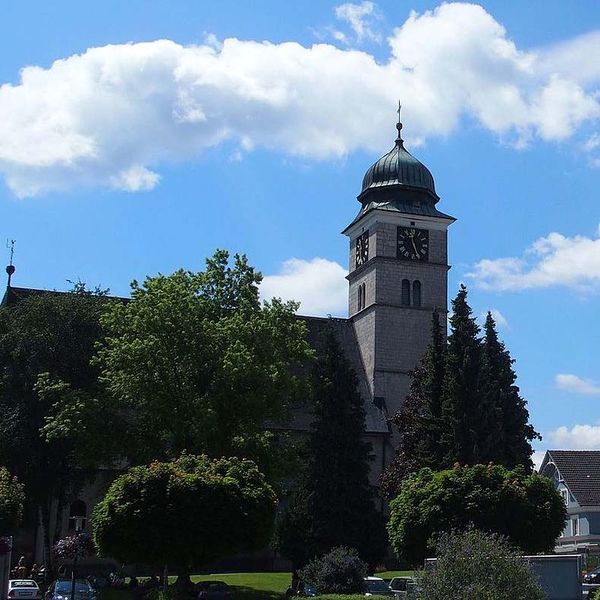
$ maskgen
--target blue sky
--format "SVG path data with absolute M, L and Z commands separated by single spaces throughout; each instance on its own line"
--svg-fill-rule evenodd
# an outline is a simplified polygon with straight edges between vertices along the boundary
M 363 171 L 393 145 L 397 97 L 402 98 L 406 146 L 432 170 L 441 199 L 439 209 L 458 217 L 450 235 L 450 296 L 466 281 L 475 312 L 497 311 L 501 334 L 512 353 L 534 424 L 546 437 L 538 447 L 600 447 L 600 378 L 598 300 L 600 289 L 600 6 L 596 1 L 488 2 L 482 5 L 403 2 L 160 1 L 43 2 L 3 0 L 0 33 L 0 237 L 17 239 L 15 285 L 65 290 L 68 278 L 109 287 L 114 294 L 127 294 L 130 279 L 183 267 L 196 270 L 217 246 L 245 253 L 266 276 L 265 293 L 299 297 L 307 314 L 345 314 L 347 241 L 339 232 L 355 217 Z

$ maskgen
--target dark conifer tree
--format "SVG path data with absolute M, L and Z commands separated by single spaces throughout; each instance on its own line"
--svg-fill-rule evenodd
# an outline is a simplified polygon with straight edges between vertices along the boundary
M 461 284 L 457 297 L 452 302 L 453 313 L 450 319 L 451 333 L 448 339 L 446 369 L 443 390 L 442 406 L 444 431 L 442 440 L 445 448 L 446 462 L 458 462 L 462 465 L 479 463 L 482 455 L 482 445 L 487 448 L 487 439 L 480 434 L 481 418 L 479 391 L 479 381 L 481 361 L 481 343 L 478 337 L 479 329 L 467 300 L 467 288 Z
M 398 431 L 398 444 L 395 458 L 383 474 L 381 482 L 382 494 L 393 498 L 398 492 L 400 484 L 405 477 L 423 467 L 428 467 L 435 470 L 443 467 L 445 457 L 441 443 L 442 429 L 442 396 L 445 368 L 445 354 L 446 344 L 445 335 L 440 324 L 439 313 L 433 312 L 432 319 L 431 340 L 427 350 L 419 365 L 413 370 L 410 390 L 401 407 L 392 420 Z
M 382 515 L 376 508 L 373 490 L 369 483 L 371 445 L 364 440 L 365 428 L 365 414 L 355 375 L 331 331 L 325 342 L 325 346 L 316 363 L 312 377 L 312 393 L 314 417 L 308 447 L 308 458 L 305 472 L 278 524 L 277 545 L 282 554 L 293 560 L 295 568 L 301 567 L 308 559 L 323 554 L 337 546 L 345 546 L 356 549 L 363 560 L 374 566 L 386 554 L 387 536 Z
M 525 401 L 520 395 L 519 388 L 515 385 L 516 375 L 512 366 L 514 362 L 504 344 L 499 341 L 494 320 L 490 312 L 488 312 L 484 328 L 480 384 L 482 408 L 496 420 L 495 428 L 490 423 L 493 438 L 493 442 L 488 449 L 488 460 L 512 468 L 522 464 L 530 473 L 533 467 L 531 456 L 533 451 L 531 445 L 532 440 L 541 438 L 529 422 L 529 415 Z

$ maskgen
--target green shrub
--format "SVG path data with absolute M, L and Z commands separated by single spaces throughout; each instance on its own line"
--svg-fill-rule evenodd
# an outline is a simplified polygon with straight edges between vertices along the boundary
M 600 600 L 600 589 L 597 589 L 592 599 L 593 600 Z
M 362 591 L 367 573 L 367 565 L 360 559 L 356 550 L 338 546 L 322 557 L 311 560 L 299 573 L 302 580 L 314 586 L 320 594 L 347 594 L 358 593 Z
M 497 534 L 488 534 L 473 528 L 461 533 L 451 532 L 440 535 L 436 547 L 436 562 L 434 567 L 418 574 L 419 600 L 544 600 L 545 596 L 540 587 L 535 576 L 518 553 L 513 550 L 505 538 Z

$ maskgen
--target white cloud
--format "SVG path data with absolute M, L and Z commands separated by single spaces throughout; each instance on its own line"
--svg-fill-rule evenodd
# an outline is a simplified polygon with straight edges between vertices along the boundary
M 315 258 L 308 260 L 293 258 L 284 262 L 279 273 L 265 276 L 260 289 L 262 298 L 267 299 L 274 297 L 279 297 L 285 300 L 294 300 L 301 303 L 298 313 L 308 315 L 323 315 L 331 314 L 345 317 L 347 313 L 348 284 L 346 278 L 347 270 L 337 263 L 323 258 Z
M 535 139 L 562 140 L 576 133 L 585 122 L 588 136 L 594 136 L 593 122 L 600 117 L 600 106 L 596 96 L 600 78 L 600 69 L 588 58 L 600 53 L 600 34 L 591 34 L 562 43 L 559 49 L 519 50 L 498 22 L 479 5 L 449 2 L 422 14 L 413 13 L 389 38 L 389 55 L 381 60 L 366 52 L 319 43 L 307 48 L 295 42 L 275 43 L 227 39 L 221 42 L 209 34 L 202 45 L 185 46 L 166 40 L 99 47 L 54 62 L 50 67 L 25 66 L 18 83 L 0 85 L 0 173 L 17 196 L 32 196 L 46 191 L 84 186 L 108 186 L 135 192 L 157 186 L 161 163 L 191 159 L 226 141 L 247 151 L 259 148 L 315 159 L 337 158 L 360 148 L 381 153 L 394 137 L 394 112 L 398 97 L 403 99 L 406 138 L 410 144 L 453 132 L 462 115 L 468 114 L 490 131 L 523 146 Z M 369 36 L 366 19 L 376 14 L 375 6 L 365 2 L 337 7 L 358 36 Z
M 373 26 L 373 21 L 379 19 L 380 17 L 376 4 L 371 1 L 365 0 L 359 4 L 349 3 L 345 3 L 336 7 L 335 12 L 337 18 L 348 23 L 356 36 L 356 41 L 371 40 L 377 42 L 381 41 L 381 34 L 376 31 Z M 347 42 L 347 36 L 340 32 L 334 30 L 333 34 L 340 34 L 344 37 L 340 37 L 336 38 Z
M 488 310 L 491 314 L 498 328 L 509 328 L 509 325 L 508 321 L 499 309 L 492 308 Z M 488 311 L 483 311 L 480 315 L 480 320 L 483 324 L 487 316 Z
M 573 374 L 557 374 L 555 377 L 555 382 L 558 388 L 562 390 L 587 395 L 600 395 L 600 385 L 588 379 L 583 379 Z
M 548 440 L 550 446 L 560 449 L 600 449 L 600 425 L 576 425 L 570 428 L 562 426 L 546 434 L 544 438 Z
M 484 259 L 475 264 L 473 270 L 467 275 L 475 280 L 482 289 L 505 291 L 515 291 L 534 288 L 545 288 L 555 286 L 565 286 L 588 292 L 596 290 L 600 285 L 600 226 L 595 238 L 590 238 L 579 235 L 568 237 L 555 232 L 534 242 L 525 252 L 524 257 L 509 257 L 494 259 Z

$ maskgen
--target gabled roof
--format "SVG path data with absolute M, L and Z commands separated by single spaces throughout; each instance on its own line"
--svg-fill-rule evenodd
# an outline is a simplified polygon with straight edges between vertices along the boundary
M 543 466 L 549 462 L 554 463 L 561 477 L 580 506 L 593 506 L 600 505 L 600 450 L 548 450 Z

